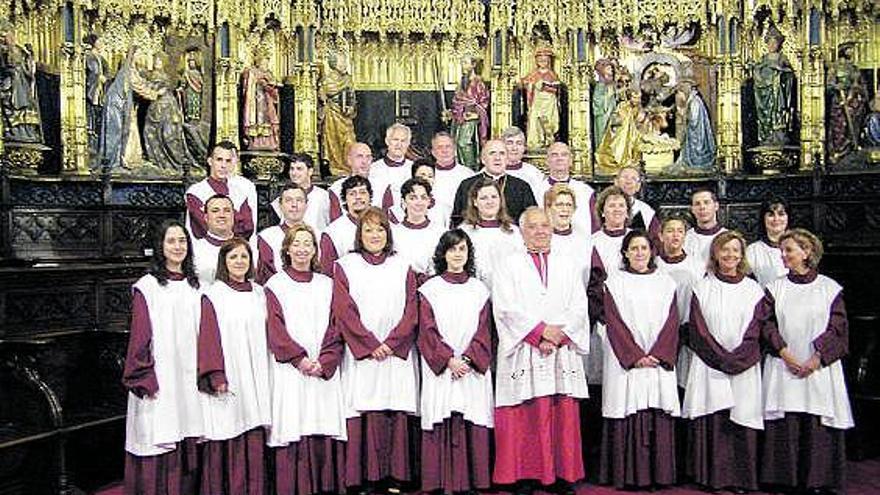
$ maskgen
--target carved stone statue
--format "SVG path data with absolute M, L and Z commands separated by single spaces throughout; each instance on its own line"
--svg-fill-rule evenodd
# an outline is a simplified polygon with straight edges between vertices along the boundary
M 349 174 L 346 163 L 346 153 L 348 146 L 356 141 L 354 126 L 354 120 L 357 110 L 356 98 L 351 77 L 347 70 L 347 62 L 344 55 L 335 53 L 329 53 L 326 68 L 321 79 L 319 89 L 319 98 L 322 104 L 321 111 L 321 134 L 323 153 L 329 163 L 331 175 L 340 176 Z
M 618 103 L 614 114 L 606 127 L 605 133 L 596 152 L 597 173 L 604 175 L 614 175 L 622 168 L 630 166 L 640 168 L 641 156 L 640 144 L 642 136 L 639 127 L 639 120 L 642 116 L 640 103 L 641 95 L 636 89 L 628 88 L 620 93 L 621 99 Z
M 676 106 L 683 111 L 685 118 L 685 130 L 679 157 L 676 163 L 676 168 L 684 172 L 699 171 L 709 171 L 714 167 L 716 148 L 715 139 L 706 105 L 692 81 L 685 81 L 679 83 L 676 94 Z
M 483 144 L 488 139 L 488 116 L 489 94 L 488 89 L 476 69 L 476 60 L 466 57 L 462 62 L 462 77 L 454 95 L 450 114 L 452 134 L 456 144 L 456 153 L 459 163 L 475 170 L 480 169 L 480 151 Z
M 134 97 L 136 93 L 149 97 L 154 90 L 150 88 L 146 75 L 149 65 L 149 58 L 138 46 L 131 46 L 123 63 L 106 92 L 99 145 L 97 165 L 108 171 L 117 171 L 121 169 L 133 170 L 135 165 L 143 162 L 143 152 L 140 141 L 140 132 L 137 116 L 137 104 Z
M 204 81 L 202 70 L 201 54 L 197 48 L 191 48 L 186 51 L 184 59 L 184 67 L 181 72 L 177 90 L 184 118 L 187 123 L 190 123 L 202 120 L 202 112 Z
M 91 34 L 84 39 L 85 50 L 84 61 L 86 73 L 85 87 L 86 95 L 86 106 L 88 139 L 90 152 L 97 153 L 98 149 L 103 115 L 105 92 L 109 77 L 109 68 L 107 62 L 100 53 L 101 41 L 97 35 Z
M 16 35 L 10 26 L 3 35 L 3 42 L 0 46 L 0 106 L 3 122 L 3 137 L 5 141 L 25 143 L 43 143 L 38 95 L 36 85 L 36 65 L 30 45 L 21 46 L 17 44 Z
M 793 95 L 795 76 L 793 69 L 787 58 L 781 51 L 784 40 L 784 36 L 772 25 L 766 36 L 767 52 L 753 68 L 755 103 L 757 115 L 758 137 L 759 145 L 783 145 L 788 144 L 794 106 Z
M 827 128 L 828 138 L 828 150 L 831 161 L 836 162 L 845 155 L 859 148 L 859 137 L 867 111 L 868 95 L 859 70 L 852 60 L 854 46 L 851 42 L 839 47 L 837 61 L 829 66 L 826 83 L 827 87 L 829 124 Z
M 155 57 L 154 67 L 150 74 L 149 89 L 144 96 L 154 97 L 148 108 L 144 123 L 144 148 L 148 161 L 166 174 L 178 174 L 184 171 L 185 167 L 193 167 L 198 163 L 188 148 L 184 127 L 185 120 L 171 82 L 165 70 L 166 62 L 164 54 Z
M 598 148 L 604 136 L 607 125 L 613 114 L 617 104 L 615 75 L 616 75 L 616 61 L 608 59 L 599 59 L 595 65 L 595 69 L 597 76 L 597 80 L 592 92 L 592 125 L 592 138 L 594 147 Z
M 553 52 L 550 47 L 541 47 L 536 50 L 535 55 L 536 68 L 521 80 L 521 85 L 525 91 L 528 105 L 527 134 L 527 148 L 532 149 L 544 149 L 556 140 L 555 136 L 559 128 L 559 93 L 561 86 L 560 80 L 552 68 Z
M 871 113 L 868 117 L 866 123 L 866 141 L 869 146 L 876 147 L 880 147 L 880 91 L 878 91 L 872 100 L 870 105 Z
M 243 103 L 242 119 L 244 131 L 244 143 L 247 150 L 255 150 L 278 151 L 280 143 L 280 124 L 278 83 L 268 66 L 268 58 L 263 55 L 256 55 L 255 65 L 244 70 L 242 75 Z

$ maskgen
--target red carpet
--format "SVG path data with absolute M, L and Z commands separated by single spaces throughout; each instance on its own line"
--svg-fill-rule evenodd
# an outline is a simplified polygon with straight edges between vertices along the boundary
M 848 487 L 845 495 L 875 495 L 880 494 L 880 459 L 872 459 L 860 462 L 849 462 L 847 474 L 848 480 Z M 636 493 L 650 493 L 654 495 L 706 495 L 705 493 L 691 486 L 683 486 L 650 492 L 620 491 L 605 487 L 588 484 L 578 486 L 577 495 L 630 495 Z M 121 483 L 98 491 L 94 495 L 124 495 Z M 764 495 L 766 492 L 752 492 L 752 495 Z M 720 495 L 729 492 L 716 492 Z M 540 495 L 544 492 L 536 492 L 536 495 Z

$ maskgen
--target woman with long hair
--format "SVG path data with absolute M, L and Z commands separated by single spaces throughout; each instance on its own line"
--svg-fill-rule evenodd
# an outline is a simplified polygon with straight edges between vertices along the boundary
M 788 271 L 784 264 L 781 250 L 779 246 L 780 237 L 789 229 L 789 205 L 784 198 L 776 196 L 766 200 L 762 203 L 759 215 L 761 235 L 759 239 L 748 246 L 746 250 L 746 257 L 754 275 L 760 284 L 764 286 L 777 279 L 786 275 Z
M 519 231 L 508 214 L 504 195 L 502 190 L 496 182 L 488 178 L 481 178 L 475 182 L 469 191 L 467 204 L 464 213 L 464 219 L 459 227 L 470 237 L 474 245 L 474 252 L 477 277 L 491 288 L 493 261 L 501 257 L 512 249 L 519 247 L 522 243 Z

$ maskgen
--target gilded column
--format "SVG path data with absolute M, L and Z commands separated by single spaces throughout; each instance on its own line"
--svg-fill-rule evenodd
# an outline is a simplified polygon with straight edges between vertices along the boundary
M 88 139 L 88 127 L 86 111 L 85 65 L 83 47 L 77 38 L 72 42 L 66 42 L 61 45 L 59 53 L 61 136 L 63 150 L 62 167 L 62 173 L 66 175 L 88 175 L 90 172 L 88 163 L 90 154 Z M 77 27 L 80 23 L 81 15 L 78 8 L 74 12 L 74 22 Z M 79 28 L 76 33 L 81 32 Z
M 821 48 L 817 46 L 811 46 L 803 51 L 804 55 L 803 67 L 800 87 L 801 127 L 800 133 L 801 149 L 801 161 L 799 166 L 800 170 L 810 170 L 814 168 L 814 163 L 820 166 L 824 163 L 825 149 L 825 88 L 824 59 Z
M 516 77 L 516 61 L 510 59 L 507 35 L 512 20 L 511 3 L 503 0 L 490 0 L 490 19 L 489 38 L 491 58 L 490 114 L 491 126 L 490 137 L 499 136 L 503 130 L 512 124 L 512 98 L 513 86 L 512 82 Z
M 307 62 L 300 65 L 298 72 L 294 80 L 296 125 L 294 147 L 297 152 L 306 153 L 317 159 L 318 153 L 318 142 L 317 113 L 318 109 L 317 96 L 317 76 L 318 66 L 314 63 Z
M 571 82 L 569 92 L 569 144 L 574 156 L 573 171 L 575 175 L 592 176 L 592 155 L 593 145 L 591 141 L 590 116 L 591 106 L 590 83 L 590 75 L 591 71 L 588 64 L 584 62 L 577 62 L 572 65 L 571 76 Z

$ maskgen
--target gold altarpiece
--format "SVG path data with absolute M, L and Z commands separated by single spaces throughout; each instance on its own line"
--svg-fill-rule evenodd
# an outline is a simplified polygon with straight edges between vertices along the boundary
M 641 71 L 650 60 L 666 60 L 688 70 L 707 106 L 717 143 L 716 166 L 727 174 L 743 170 L 746 96 L 743 90 L 756 62 L 767 52 L 766 37 L 769 24 L 786 37 L 782 49 L 795 73 L 796 167 L 802 170 L 826 166 L 826 74 L 843 44 L 852 44 L 856 67 L 874 76 L 867 82 L 871 94 L 876 94 L 880 69 L 880 11 L 871 0 L 679 0 L 485 0 L 252 0 L 74 0 L 70 1 L 1 0 L 0 11 L 4 32 L 14 32 L 19 43 L 28 45 L 41 69 L 58 77 L 62 174 L 86 176 L 95 172 L 90 160 L 85 91 L 84 37 L 92 33 L 102 37 L 101 52 L 110 68 L 118 68 L 132 45 L 150 53 L 181 57 L 182 46 L 195 40 L 205 50 L 211 84 L 208 116 L 213 140 L 240 140 L 240 78 L 243 70 L 265 56 L 270 71 L 295 91 L 291 111 L 295 122 L 294 149 L 317 157 L 320 153 L 318 83 L 330 53 L 344 54 L 356 90 L 454 92 L 460 76 L 462 57 L 482 58 L 482 75 L 491 90 L 491 135 L 496 135 L 513 122 L 514 93 L 521 78 L 534 67 L 534 53 L 540 44 L 553 47 L 553 68 L 567 91 L 567 139 L 574 152 L 576 173 L 592 175 L 595 147 L 591 134 L 591 89 L 596 82 L 595 61 L 611 57 L 631 71 Z M 670 45 L 662 40 L 687 29 L 696 33 L 688 44 Z

